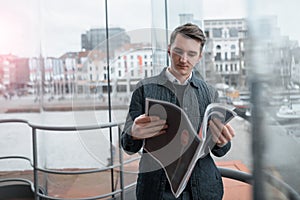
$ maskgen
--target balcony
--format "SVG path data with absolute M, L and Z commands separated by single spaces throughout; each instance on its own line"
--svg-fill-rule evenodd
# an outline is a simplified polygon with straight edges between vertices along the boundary
M 98 125 L 82 126 L 47 126 L 34 124 L 25 120 L 15 119 L 1 119 L 0 125 L 6 124 L 22 124 L 30 128 L 31 132 L 32 148 L 32 158 L 23 156 L 13 155 L 4 156 L 0 158 L 1 161 L 14 160 L 12 161 L 21 160 L 28 162 L 32 169 L 23 171 L 13 171 L 1 172 L 0 179 L 0 196 L 4 199 L 14 198 L 17 199 L 53 199 L 57 200 L 68 199 L 80 199 L 84 200 L 99 199 L 134 199 L 135 180 L 137 175 L 139 155 L 129 156 L 123 152 L 120 147 L 115 153 L 111 145 L 110 155 L 111 159 L 106 167 L 96 168 L 51 169 L 42 167 L 39 163 L 39 156 L 37 134 L 43 131 L 50 131 L 52 135 L 62 131 L 66 133 L 74 131 L 83 131 L 88 135 L 90 130 L 100 130 L 106 129 L 115 131 L 109 131 L 109 137 L 112 145 L 112 136 L 117 135 L 119 140 L 123 123 L 110 123 Z M 225 188 L 224 200 L 241 199 L 252 199 L 252 185 L 255 181 L 249 169 L 240 161 L 234 161 L 217 161 L 218 167 L 222 175 Z M 299 195 L 295 190 L 272 174 L 265 174 L 268 181 L 271 193 L 279 199 L 300 199 Z

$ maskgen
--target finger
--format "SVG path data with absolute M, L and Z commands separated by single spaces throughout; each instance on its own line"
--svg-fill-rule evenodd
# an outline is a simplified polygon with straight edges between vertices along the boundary
M 227 141 L 231 141 L 232 139 L 235 135 L 235 131 L 234 130 L 230 125 L 226 125 L 225 127 L 224 125 L 224 131 L 223 129 L 222 133 L 226 139 Z
M 157 116 L 147 116 L 143 114 L 143 115 L 140 116 L 136 118 L 135 123 L 139 124 L 140 123 L 148 123 L 154 121 L 160 120 L 161 119 Z
M 210 120 L 209 125 L 208 131 L 212 137 L 213 141 L 216 142 L 217 142 L 220 134 L 220 132 L 217 127 L 212 120 L 211 122 Z
M 166 124 L 162 124 L 158 125 L 149 127 L 144 127 L 144 133 L 149 134 L 154 134 L 162 130 L 164 130 L 168 127 L 167 126 Z
M 221 133 L 221 137 L 222 135 L 227 142 L 231 140 L 232 138 L 232 136 L 229 131 L 227 127 L 228 126 L 224 126 L 224 127 Z
M 228 123 L 226 127 L 228 128 L 229 132 L 233 138 L 235 135 L 235 131 L 231 125 L 229 124 Z
M 211 121 L 210 122 L 209 127 L 213 138 L 212 138 L 215 143 L 218 144 L 223 144 L 227 142 L 226 138 L 223 136 L 221 130 L 219 130 L 219 128 L 216 124 L 215 122 Z
M 224 125 L 221 121 L 221 120 L 217 118 L 213 118 L 212 120 L 216 126 L 217 126 L 220 131 L 223 129 Z
M 168 126 L 164 123 L 159 125 L 147 127 L 138 125 L 135 130 L 135 137 L 139 138 L 140 139 L 149 138 L 159 134 L 165 133 Z
M 209 123 L 209 129 L 212 134 L 218 137 L 221 133 L 221 131 L 213 120 L 210 120 Z

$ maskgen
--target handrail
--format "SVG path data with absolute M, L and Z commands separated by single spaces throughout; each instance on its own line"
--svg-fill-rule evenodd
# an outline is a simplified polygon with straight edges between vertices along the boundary
M 55 174 L 73 175 L 77 174 L 81 174 L 94 173 L 116 168 L 120 167 L 120 173 L 123 177 L 122 170 L 123 164 L 120 159 L 120 164 L 113 165 L 97 169 L 88 170 L 70 171 L 66 171 L 52 170 L 41 168 L 37 166 L 37 143 L 36 138 L 37 130 L 56 131 L 79 131 L 79 130 L 83 131 L 100 129 L 116 127 L 120 130 L 120 126 L 124 124 L 124 122 L 114 122 L 102 124 L 93 125 L 71 126 L 48 126 L 37 124 L 32 123 L 27 120 L 21 119 L 1 119 L 0 123 L 23 123 L 28 125 L 32 130 L 32 135 L 33 157 L 33 161 L 29 158 L 22 156 L 10 156 L 0 157 L 0 160 L 5 159 L 24 159 L 30 162 L 31 167 L 33 167 L 33 173 L 34 179 L 33 183 L 28 180 L 28 184 L 29 182 L 35 195 L 35 200 L 41 197 L 45 199 L 62 200 L 64 199 L 60 198 L 55 198 L 41 193 L 38 189 L 38 171 Z M 92 197 L 80 198 L 81 200 L 85 200 L 100 199 L 119 194 L 122 194 L 124 190 L 124 185 L 123 188 L 113 191 L 109 193 Z M 122 152 L 120 147 L 120 156 L 122 156 Z M 15 180 L 17 179 L 12 179 Z
M 113 169 L 120 172 L 120 189 L 114 189 L 112 192 L 97 196 L 84 198 L 80 198 L 81 200 L 85 200 L 102 199 L 108 197 L 120 194 L 121 199 L 125 199 L 124 192 L 125 191 L 135 186 L 136 182 L 125 186 L 123 182 L 124 177 L 123 172 L 123 166 L 139 159 L 139 157 L 123 161 L 123 151 L 119 147 L 119 164 L 111 165 L 110 166 L 101 168 L 88 170 L 68 171 L 62 171 L 45 169 L 38 167 L 36 162 L 33 161 L 29 158 L 22 156 L 8 156 L 0 157 L 0 160 L 5 159 L 23 159 L 28 161 L 33 168 L 34 176 L 34 181 L 32 182 L 26 179 L 0 179 L 0 183 L 14 181 L 24 182 L 31 185 L 31 189 L 35 194 L 35 198 L 36 200 L 40 198 L 46 199 L 57 200 L 64 200 L 61 198 L 51 197 L 45 194 L 42 194 L 39 189 L 38 182 L 37 172 L 40 171 L 47 173 L 70 175 L 92 173 L 99 172 L 111 169 Z M 36 159 L 37 157 L 36 144 L 35 138 L 36 134 L 36 130 L 59 131 L 70 131 L 87 130 L 91 130 L 107 128 L 118 127 L 120 138 L 120 126 L 124 124 L 123 122 L 117 122 L 98 125 L 80 126 L 47 126 L 34 124 L 22 119 L 1 119 L 0 123 L 24 123 L 32 128 L 33 150 L 33 158 Z M 290 199 L 295 200 L 300 200 L 300 196 L 295 190 L 282 180 L 278 179 L 270 174 L 266 173 L 266 177 L 268 182 L 275 187 Z M 249 184 L 254 184 L 253 176 L 250 174 L 245 172 L 222 167 L 218 167 L 221 173 L 222 177 L 228 178 L 243 182 Z
M 252 184 L 253 184 L 253 178 L 251 174 L 241 171 L 230 169 L 231 168 L 218 167 L 219 170 L 222 176 L 223 177 L 232 179 L 240 181 L 245 183 Z

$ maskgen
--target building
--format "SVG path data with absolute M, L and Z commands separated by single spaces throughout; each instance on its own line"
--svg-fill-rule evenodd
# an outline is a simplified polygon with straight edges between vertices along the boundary
M 81 35 L 81 46 L 82 50 L 89 51 L 96 49 L 106 52 L 106 29 L 104 28 L 94 28 L 87 31 L 86 32 L 86 33 Z M 109 42 L 110 52 L 112 53 L 118 48 L 126 44 L 130 43 L 130 37 L 126 34 L 125 29 L 120 28 L 116 27 L 117 28 L 110 28 L 108 29 L 109 35 Z
M 153 52 L 150 44 L 136 43 L 138 44 L 128 44 L 123 46 L 116 51 L 116 57 L 112 62 L 113 70 L 112 77 L 115 87 L 115 92 L 122 92 L 126 91 L 128 92 L 132 91 L 136 83 L 142 78 L 149 77 L 153 75 L 153 60 L 152 56 Z
M 5 91 L 11 95 L 9 96 L 13 96 L 16 92 L 17 93 L 19 89 L 25 87 L 28 81 L 29 77 L 29 70 L 28 59 L 26 58 L 20 58 L 16 56 L 10 54 L 8 55 L 1 55 L 0 58 L 0 80 L 1 88 L 7 90 Z
M 206 67 L 206 72 L 210 74 L 211 76 L 215 75 L 219 76 L 218 82 L 225 83 L 232 86 L 240 86 L 240 78 L 243 74 L 245 70 L 244 53 L 245 50 L 244 45 L 244 41 L 246 37 L 247 28 L 246 19 L 219 19 L 217 20 L 204 20 L 204 25 L 205 33 L 208 39 L 207 45 L 205 49 L 206 57 Z M 212 78 L 209 75 L 208 78 Z

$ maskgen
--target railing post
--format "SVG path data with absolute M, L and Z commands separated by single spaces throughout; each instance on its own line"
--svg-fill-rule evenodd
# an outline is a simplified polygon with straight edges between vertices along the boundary
M 33 156 L 33 170 L 34 186 L 34 194 L 35 200 L 38 200 L 39 198 L 38 193 L 39 189 L 37 188 L 39 188 L 38 183 L 38 173 L 37 169 L 38 165 L 37 156 L 38 155 L 37 152 L 37 141 L 36 132 L 36 128 L 32 128 L 32 140 Z
M 119 149 L 119 154 L 120 170 L 120 182 L 121 196 L 121 200 L 125 200 L 124 183 L 124 172 L 123 174 L 124 167 L 123 154 L 121 142 L 121 131 L 122 133 L 120 125 L 118 125 L 118 133 Z
M 109 165 L 112 166 L 114 165 L 114 149 L 113 145 L 112 132 L 112 128 L 110 125 L 109 130 L 110 146 L 110 159 L 111 157 Z M 114 178 L 114 169 L 113 167 L 110 169 L 111 173 L 111 189 L 113 193 L 115 191 Z M 112 195 L 112 199 L 113 198 L 116 196 Z

